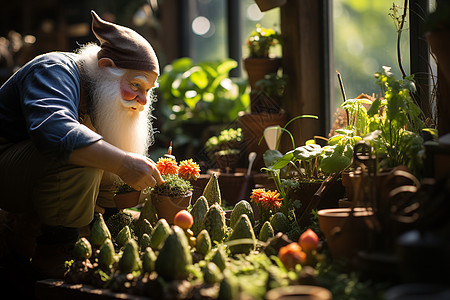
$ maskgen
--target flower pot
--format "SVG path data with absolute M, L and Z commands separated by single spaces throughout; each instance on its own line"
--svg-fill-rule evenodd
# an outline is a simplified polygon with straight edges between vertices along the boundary
M 369 229 L 365 223 L 367 219 L 373 217 L 373 211 L 365 208 L 354 208 L 352 213 L 352 208 L 334 208 L 330 209 L 323 209 L 318 211 L 319 226 L 326 239 L 331 254 L 334 259 L 346 259 L 350 260 L 355 257 L 358 251 L 367 249 L 369 242 Z
M 141 193 L 140 191 L 132 191 L 130 192 L 122 193 L 114 195 L 113 199 L 118 210 L 129 208 L 136 206 L 139 202 Z
M 276 73 L 281 65 L 281 58 L 245 58 L 244 61 L 244 67 L 248 75 L 248 81 L 251 88 L 250 98 L 251 102 L 251 113 L 279 113 L 281 108 L 280 99 L 275 99 L 258 92 L 258 87 L 257 89 L 256 84 L 259 80 L 264 79 L 265 75 L 272 73 Z
M 237 153 L 221 154 L 217 152 L 215 154 L 215 159 L 218 166 L 222 171 L 229 172 L 234 172 L 238 165 L 240 160 L 240 153 Z
M 327 289 L 322 287 L 309 285 L 293 285 L 287 286 L 277 288 L 270 290 L 266 293 L 265 299 L 270 300 L 286 300 L 291 299 L 327 300 L 331 300 L 332 296 L 331 292 Z
M 173 224 L 175 215 L 181 210 L 185 209 L 189 206 L 192 196 L 192 192 L 191 191 L 185 196 L 175 197 L 171 197 L 164 195 L 155 194 L 151 194 L 151 199 L 157 213 L 159 219 L 164 218 L 169 224 Z
M 258 6 L 261 12 L 264 12 L 272 9 L 278 7 L 282 6 L 286 4 L 287 0 L 255 0 L 255 2 Z

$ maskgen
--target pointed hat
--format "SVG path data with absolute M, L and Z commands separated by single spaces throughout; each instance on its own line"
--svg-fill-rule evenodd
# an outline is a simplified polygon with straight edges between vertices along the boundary
M 92 31 L 100 42 L 101 49 L 98 53 L 98 59 L 105 58 L 109 58 L 113 60 L 117 67 L 129 69 L 148 71 L 152 71 L 159 74 L 159 66 L 157 57 L 150 43 L 143 37 L 132 29 L 102 20 L 94 11 L 91 11 L 92 19 Z

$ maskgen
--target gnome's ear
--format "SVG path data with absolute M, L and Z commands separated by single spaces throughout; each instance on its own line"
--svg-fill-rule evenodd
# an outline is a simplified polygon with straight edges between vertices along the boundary
M 116 66 L 113 60 L 109 58 L 100 58 L 98 62 L 98 64 L 99 68 L 106 67 L 116 67 Z

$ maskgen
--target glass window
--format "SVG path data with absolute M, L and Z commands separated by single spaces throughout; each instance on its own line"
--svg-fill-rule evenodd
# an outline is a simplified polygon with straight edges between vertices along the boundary
M 398 21 L 394 18 L 400 18 L 403 11 L 402 7 L 393 7 L 393 0 L 362 1 L 358 0 L 333 0 L 333 40 L 334 69 L 340 73 L 347 99 L 354 98 L 363 93 L 371 96 L 380 92 L 375 82 L 374 73 L 381 70 L 383 66 L 389 66 L 394 75 L 398 78 L 402 78 L 397 56 L 397 39 Z M 402 65 L 407 75 L 409 75 L 409 43 L 408 20 L 404 26 L 401 36 L 400 50 Z M 331 108 L 332 116 L 334 111 L 343 101 L 343 96 L 337 79 L 332 94 L 335 109 Z

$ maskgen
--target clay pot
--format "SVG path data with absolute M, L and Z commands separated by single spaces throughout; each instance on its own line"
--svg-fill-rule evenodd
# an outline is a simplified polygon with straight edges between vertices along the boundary
M 352 208 L 332 208 L 318 211 L 319 226 L 326 239 L 331 254 L 334 259 L 347 259 L 349 260 L 356 256 L 358 251 L 367 249 L 369 242 L 369 230 L 365 223 L 367 219 L 374 216 L 373 211 L 365 208 L 354 208 L 352 213 Z
M 136 206 L 139 202 L 141 193 L 140 191 L 132 191 L 130 192 L 122 193 L 114 195 L 113 199 L 118 210 L 129 208 Z
M 281 300 L 296 299 L 301 300 L 299 299 L 310 300 L 332 300 L 332 295 L 329 290 L 322 287 L 309 285 L 293 285 L 291 286 L 286 286 L 277 288 L 270 290 L 266 293 L 265 299 L 270 300 Z
M 169 224 L 173 224 L 175 215 L 181 210 L 185 209 L 189 206 L 192 196 L 192 192 L 190 191 L 186 196 L 174 197 L 170 197 L 165 195 L 151 194 L 151 199 L 157 213 L 159 219 L 163 218 L 166 219 Z
M 281 58 L 249 58 L 244 58 L 244 67 L 247 72 L 248 76 L 248 81 L 252 90 L 256 90 L 256 82 L 264 78 L 266 74 L 275 73 L 277 72 L 281 65 Z

